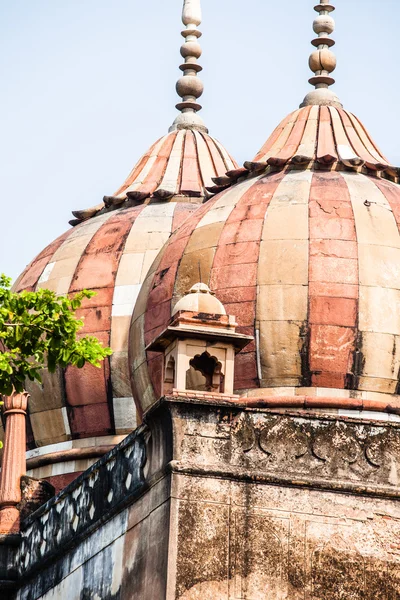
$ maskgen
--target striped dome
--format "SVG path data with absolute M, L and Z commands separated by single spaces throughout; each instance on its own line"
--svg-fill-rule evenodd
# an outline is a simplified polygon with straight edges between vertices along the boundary
M 113 349 L 113 355 L 103 363 L 100 371 L 88 364 L 83 369 L 69 368 L 54 375 L 44 372 L 42 385 L 26 383 L 30 394 L 28 432 L 28 467 L 32 476 L 50 479 L 57 489 L 61 488 L 135 428 L 137 424 L 136 408 L 132 397 L 128 361 L 128 333 L 134 306 L 142 283 L 153 260 L 170 236 L 210 195 L 205 189 L 222 178 L 227 170 L 234 171 L 238 166 L 222 145 L 202 130 L 181 129 L 172 131 L 156 142 L 139 161 L 125 182 L 113 196 L 106 196 L 101 204 L 96 207 L 74 212 L 73 227 L 44 250 L 26 269 L 14 285 L 14 291 L 33 290 L 43 287 L 55 291 L 58 295 L 71 294 L 86 289 L 96 291 L 96 296 L 86 302 L 77 314 L 84 319 L 83 333 L 93 335 Z
M 111 196 L 105 196 L 102 203 L 92 208 L 82 210 L 72 211 L 75 218 L 70 224 L 74 225 L 108 210 L 119 208 L 129 201 L 142 202 L 150 198 L 158 200 L 180 197 L 205 199 L 207 195 L 206 188 L 213 186 L 214 180 L 224 176 L 226 172 L 237 169 L 237 164 L 222 145 L 209 135 L 201 131 L 186 129 L 187 130 L 172 131 L 160 139 L 142 156 L 120 188 Z
M 87 364 L 82 370 L 70 367 L 51 376 L 46 370 L 42 375 L 43 385 L 27 383 L 31 395 L 29 406 L 28 466 L 34 476 L 53 478 L 52 482 L 61 487 L 70 480 L 65 474 L 85 470 L 98 455 L 103 453 L 136 427 L 137 419 L 129 379 L 128 360 L 128 331 L 135 302 L 148 268 L 171 233 L 198 207 L 194 204 L 171 202 L 134 206 L 100 215 L 72 228 L 47 247 L 27 268 L 14 285 L 15 290 L 46 288 L 61 294 L 69 294 L 85 289 L 95 290 L 96 296 L 86 301 L 77 316 L 84 317 L 83 333 L 94 335 L 113 349 L 113 355 L 104 361 L 101 371 Z
M 292 113 L 280 123 L 253 160 L 245 165 L 253 169 L 269 165 L 277 167 L 282 167 L 288 164 L 305 165 L 312 163 L 324 166 L 328 165 L 334 168 L 349 167 L 365 167 L 375 173 L 379 171 L 393 176 L 397 175 L 397 171 L 382 154 L 361 122 L 352 114 L 342 109 L 331 106 L 307 106 Z
M 147 410 L 160 394 L 162 356 L 145 352 L 145 348 L 166 326 L 176 301 L 197 281 L 200 261 L 202 275 L 230 315 L 236 316 L 240 331 L 254 337 L 254 343 L 246 347 L 236 358 L 235 391 L 243 396 L 322 396 L 342 398 L 342 403 L 364 407 L 399 411 L 400 331 L 400 185 L 385 178 L 391 175 L 376 163 L 371 177 L 372 161 L 343 164 L 344 151 L 330 166 L 321 164 L 320 157 L 338 151 L 339 127 L 335 116 L 343 111 L 308 106 L 287 119 L 289 129 L 282 138 L 285 124 L 273 136 L 279 143 L 270 142 L 252 163 L 265 159 L 262 174 L 247 177 L 216 196 L 194 214 L 171 238 L 149 272 L 134 313 L 130 344 L 133 387 L 142 411 Z M 302 115 L 311 121 L 317 118 L 317 137 L 311 136 L 309 159 L 306 167 L 277 161 L 268 162 L 271 157 L 296 156 L 308 124 L 303 121 L 293 133 Z M 367 157 L 348 132 L 348 144 L 364 161 Z M 319 152 L 323 134 L 332 141 L 332 148 Z M 322 135 L 321 126 L 327 114 L 331 116 L 328 127 Z

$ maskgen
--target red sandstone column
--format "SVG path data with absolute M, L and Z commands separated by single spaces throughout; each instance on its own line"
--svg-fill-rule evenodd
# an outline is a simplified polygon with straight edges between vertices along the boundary
M 6 418 L 4 447 L 0 481 L 0 534 L 14 534 L 20 531 L 20 515 L 17 506 L 21 499 L 21 493 L 20 484 L 21 476 L 26 474 L 26 413 L 29 394 L 25 393 L 19 394 L 15 392 L 12 396 L 4 397 L 4 414 Z

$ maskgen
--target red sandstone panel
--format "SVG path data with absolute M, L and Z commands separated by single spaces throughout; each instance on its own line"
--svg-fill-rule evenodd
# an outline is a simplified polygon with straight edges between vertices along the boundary
M 154 389 L 155 394 L 157 398 L 160 398 L 162 390 L 163 370 L 164 358 L 162 354 L 150 353 L 155 355 L 149 359 L 148 364 L 148 369 L 150 378 L 153 383 Z
M 310 332 L 309 363 L 313 386 L 345 388 L 347 374 L 351 371 L 356 343 L 358 311 L 358 258 L 354 217 L 348 188 L 340 174 L 332 173 L 314 173 L 310 195 L 310 242 L 309 275 L 310 282 L 309 293 L 309 328 Z M 340 202 L 342 216 L 339 224 L 336 210 L 325 210 L 325 206 L 337 202 L 336 197 Z M 346 232 L 339 240 L 336 234 L 339 229 L 341 233 Z M 336 225 L 330 227 L 332 220 Z M 327 237 L 329 232 L 333 237 Z
M 166 139 L 161 148 L 157 158 L 149 174 L 146 178 L 144 182 L 140 187 L 138 191 L 143 193 L 152 194 L 160 183 L 167 167 L 168 162 L 171 156 L 171 151 L 176 138 L 177 133 L 169 135 Z
M 114 287 L 116 273 L 121 255 L 125 246 L 125 242 L 133 223 L 141 210 L 131 209 L 118 213 L 105 223 L 92 238 L 81 258 L 72 282 L 70 288 L 70 293 L 84 289 L 95 289 L 109 287 Z
M 252 301 L 255 302 L 256 298 L 256 286 L 251 286 L 249 287 L 238 287 L 231 290 L 227 289 L 219 289 L 217 294 L 218 298 L 224 305 L 230 303 L 237 303 L 248 302 Z
M 213 291 L 217 291 L 222 288 L 231 288 L 255 285 L 257 273 L 257 263 L 250 264 L 228 265 L 224 267 L 213 268 L 210 281 L 210 287 Z
M 211 137 L 205 134 L 199 133 L 203 138 L 210 153 L 216 176 L 221 176 L 227 171 L 227 167 L 219 150 Z
M 72 233 L 73 229 L 72 228 L 63 234 L 43 250 L 30 264 L 20 276 L 15 283 L 13 287 L 14 291 L 20 291 L 28 289 L 34 290 L 37 284 L 39 279 L 47 265 L 51 262 L 51 258 L 66 239 Z
M 108 400 L 108 395 L 110 372 L 110 361 L 107 357 L 101 364 L 99 369 L 87 363 L 81 370 L 70 365 L 65 371 L 65 382 L 67 406 L 76 406 L 88 404 L 105 404 Z M 93 334 L 105 345 L 109 344 L 109 339 L 110 335 L 108 331 L 104 332 L 98 331 Z M 84 331 L 81 335 L 85 335 Z M 73 430 L 72 433 L 77 433 Z
M 352 123 L 349 117 L 345 111 L 341 109 L 337 109 L 341 118 L 347 135 L 356 154 L 365 161 L 368 167 L 373 170 L 377 170 L 377 165 L 378 161 L 371 155 L 365 147 L 361 140 Z
M 174 212 L 172 226 L 172 232 L 176 231 L 184 222 L 187 218 L 193 214 L 198 208 L 198 206 L 192 204 L 186 203 L 177 203 Z
M 69 420 L 73 439 L 78 439 L 97 436 L 103 436 L 110 435 L 114 432 L 111 420 L 109 406 L 106 404 L 93 404 L 95 405 L 76 406 L 68 409 L 69 415 Z
M 151 311 L 157 310 L 160 305 L 165 302 L 170 302 L 173 294 L 174 287 L 177 269 L 179 264 L 177 260 L 169 265 L 169 247 L 168 245 L 164 263 L 164 260 L 160 265 L 160 269 L 156 274 L 153 283 L 153 285 L 148 298 L 146 318 L 150 316 Z M 149 323 L 152 329 L 155 326 L 152 320 L 153 316 L 152 313 L 152 318 L 149 318 Z M 169 310 L 169 317 L 171 316 L 171 312 Z
M 295 111 L 290 114 L 281 122 L 268 139 L 257 154 L 253 160 L 255 162 L 264 160 L 265 155 L 270 151 L 288 123 L 290 122 L 294 115 L 296 111 Z
M 165 329 L 166 325 L 170 319 L 171 315 L 171 302 L 168 298 L 166 301 L 156 305 L 149 309 L 146 314 L 147 323 L 150 328 L 145 331 L 145 345 L 147 346 L 151 342 Z
M 253 389 L 259 387 L 256 357 L 255 351 L 246 353 L 242 352 L 237 355 L 235 361 L 235 390 L 248 389 Z
M 331 116 L 328 107 L 322 106 L 320 109 L 320 115 L 318 135 L 317 156 L 317 160 L 325 164 L 330 164 L 336 161 L 338 157 L 335 147 L 335 142 L 333 134 L 333 129 L 331 121 Z
M 183 194 L 188 192 L 201 194 L 202 186 L 200 179 L 199 167 L 197 159 L 197 154 L 194 135 L 191 131 L 187 131 L 184 140 L 184 148 L 181 172 L 181 180 L 180 189 Z
M 140 174 L 150 158 L 152 154 L 154 149 L 161 140 L 157 140 L 141 158 L 138 163 L 137 163 L 124 183 L 114 194 L 116 197 L 126 190 L 129 186 L 133 184 Z
M 79 471 L 77 472 L 60 475 L 52 476 L 44 479 L 49 482 L 55 489 L 55 496 L 64 489 L 78 477 L 83 472 Z
M 295 155 L 302 139 L 309 115 L 310 114 L 311 106 L 309 106 L 302 110 L 299 114 L 292 131 L 284 147 L 278 154 L 275 158 L 279 161 L 286 162 Z
M 257 262 L 259 254 L 259 241 L 254 242 L 241 242 L 229 244 L 219 245 L 214 258 L 213 268 L 224 267 L 230 265 L 237 265 Z
M 255 304 L 254 300 L 249 302 L 245 302 L 231 303 L 228 302 L 224 304 L 227 314 L 235 316 L 239 327 L 247 327 L 251 326 L 254 327 L 255 317 Z M 248 347 L 246 347 L 245 351 L 248 351 Z M 249 334 L 253 336 L 253 333 Z
M 224 226 L 220 239 L 220 245 L 241 243 L 260 240 L 264 221 L 265 207 L 260 203 L 259 205 L 250 207 L 252 209 L 256 208 L 256 210 L 248 210 L 244 211 L 244 207 L 239 207 L 233 211 L 232 218 Z M 242 218 L 239 220 L 236 219 L 236 210 L 240 211 Z

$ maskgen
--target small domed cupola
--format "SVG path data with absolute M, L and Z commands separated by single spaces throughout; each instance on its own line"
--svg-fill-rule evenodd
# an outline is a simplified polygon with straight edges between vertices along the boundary
M 198 283 L 193 285 L 187 294 L 182 299 L 178 301 L 173 310 L 172 315 L 173 317 L 177 312 L 188 311 L 199 313 L 204 313 L 220 315 L 227 315 L 223 305 L 205 283 Z
M 174 307 L 170 322 L 165 330 L 146 348 L 148 352 L 163 352 L 163 378 L 159 395 L 171 394 L 177 396 L 227 400 L 234 400 L 240 397 L 233 395 L 234 381 L 234 356 L 254 339 L 250 336 L 244 335 L 236 332 L 237 323 L 234 316 L 227 315 L 223 305 L 204 283 L 196 283 L 190 290 Z

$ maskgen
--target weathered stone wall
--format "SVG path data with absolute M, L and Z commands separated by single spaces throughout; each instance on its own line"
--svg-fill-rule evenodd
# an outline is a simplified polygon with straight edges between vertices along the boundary
M 178 523 L 176 536 L 178 549 L 176 579 L 176 598 L 183 600 L 231 600 L 235 599 L 312 600 L 392 600 L 400 598 L 400 506 L 391 500 L 369 499 L 325 492 L 281 487 L 252 483 L 239 484 L 224 480 L 207 480 L 181 475 L 176 482 Z
M 63 496 L 58 496 L 25 521 L 20 559 L 21 585 L 17 600 L 89 600 L 376 600 L 400 600 L 400 425 L 318 414 L 256 410 L 231 405 L 215 406 L 173 398 L 155 409 L 147 418 L 147 424 L 74 482 Z M 58 523 L 53 513 L 64 499 Z M 39 554 L 26 558 L 39 543 Z M 89 485 L 95 475 L 95 486 Z
M 165 598 L 166 578 L 166 558 L 168 554 L 169 492 L 170 487 L 168 479 L 164 479 L 130 507 L 125 509 L 106 523 L 100 523 L 99 528 L 78 545 L 38 572 L 24 584 L 16 596 L 17 600 L 95 600 L 119 600 L 125 598 L 149 600 Z

